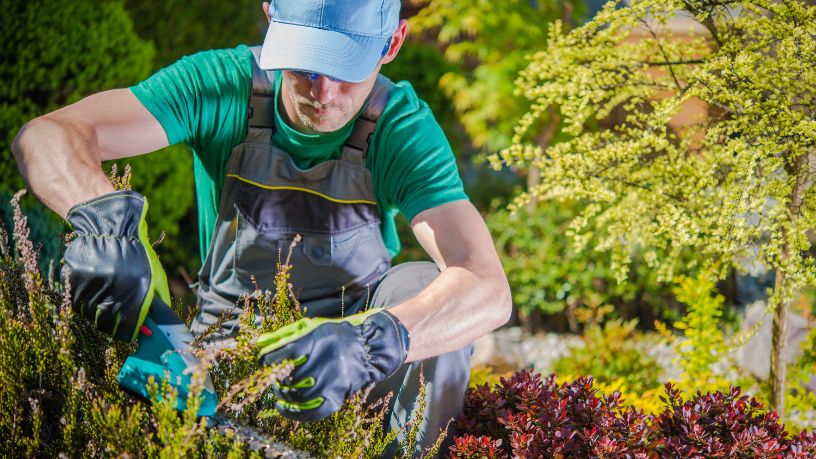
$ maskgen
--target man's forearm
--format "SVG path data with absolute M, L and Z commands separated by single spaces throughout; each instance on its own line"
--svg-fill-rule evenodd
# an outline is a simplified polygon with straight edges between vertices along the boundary
M 424 290 L 414 298 L 389 310 L 405 325 L 412 340 L 407 361 L 417 361 L 450 352 L 461 348 L 505 323 L 509 318 L 512 305 L 510 291 L 504 274 L 499 271 L 478 273 L 474 270 L 455 266 L 447 268 Z
M 20 129 L 12 145 L 12 150 L 21 174 L 31 190 L 45 205 L 64 218 L 72 206 L 81 202 L 115 190 L 103 172 L 96 152 L 98 148 L 91 130 L 60 121 L 51 119 L 46 115 L 29 122 Z

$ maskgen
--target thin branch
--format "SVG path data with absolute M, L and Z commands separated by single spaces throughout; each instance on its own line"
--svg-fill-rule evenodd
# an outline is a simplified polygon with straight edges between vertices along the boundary
M 662 55 L 665 61 L 669 61 L 669 57 L 666 52 L 661 42 L 656 33 L 649 23 L 644 19 L 639 20 L 644 24 L 647 29 L 654 39 L 656 44 Z M 678 79 L 675 73 L 673 65 L 668 65 L 669 71 L 672 78 L 675 83 L 678 91 L 683 92 L 683 88 Z
M 690 65 L 703 64 L 707 62 L 702 59 L 694 59 L 692 60 L 665 61 L 645 61 L 645 64 L 652 66 L 662 66 L 685 65 Z

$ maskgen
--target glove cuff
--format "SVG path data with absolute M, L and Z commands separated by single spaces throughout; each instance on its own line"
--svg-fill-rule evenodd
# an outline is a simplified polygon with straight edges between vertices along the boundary
M 396 316 L 385 310 L 381 310 L 367 318 L 362 325 L 362 334 L 367 346 L 369 357 L 369 362 L 374 372 L 371 379 L 376 382 L 393 375 L 405 361 L 410 347 L 410 337 L 407 329 Z
M 125 238 L 138 238 L 138 230 L 146 205 L 146 199 L 140 193 L 130 190 L 112 192 L 75 205 L 68 212 L 66 219 L 77 233 L 81 235 L 88 234 L 101 235 Z

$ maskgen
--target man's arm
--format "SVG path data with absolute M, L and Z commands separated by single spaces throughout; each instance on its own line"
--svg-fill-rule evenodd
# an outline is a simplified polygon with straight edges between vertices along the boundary
M 457 201 L 426 210 L 416 215 L 411 222 L 414 233 L 421 244 L 440 268 L 441 273 L 430 285 L 414 298 L 389 310 L 405 325 L 409 332 L 411 341 L 407 362 L 416 361 L 443 354 L 461 348 L 507 322 L 510 316 L 512 305 L 510 289 L 490 235 L 481 216 L 469 201 Z
M 164 130 L 157 120 L 128 89 L 116 89 L 95 94 L 56 111 L 39 117 L 25 124 L 18 133 L 12 145 L 12 150 L 21 173 L 32 191 L 43 203 L 64 218 L 73 205 L 115 190 L 101 169 L 101 161 L 128 157 L 155 151 L 168 145 L 168 140 Z

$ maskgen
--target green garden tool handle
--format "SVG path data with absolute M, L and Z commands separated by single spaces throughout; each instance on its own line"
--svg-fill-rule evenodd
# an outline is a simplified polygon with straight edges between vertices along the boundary
M 190 351 L 194 339 L 187 326 L 175 312 L 156 295 L 144 323 L 140 328 L 137 343 L 138 347 L 136 352 L 128 357 L 118 375 L 118 381 L 125 389 L 144 399 L 149 400 L 147 388 L 148 381 L 151 376 L 158 384 L 169 375 L 168 382 L 178 390 L 176 409 L 183 411 L 187 405 L 191 373 L 187 370 L 198 366 L 200 362 Z M 214 416 L 217 403 L 217 396 L 208 373 L 203 387 L 201 405 L 198 412 L 199 416 Z

